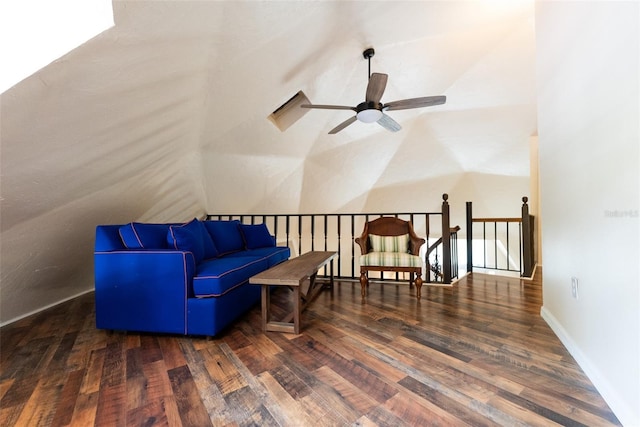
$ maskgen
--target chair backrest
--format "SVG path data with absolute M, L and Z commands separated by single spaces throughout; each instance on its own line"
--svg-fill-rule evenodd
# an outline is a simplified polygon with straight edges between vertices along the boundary
M 409 234 L 412 230 L 411 223 L 394 217 L 380 217 L 365 224 L 365 230 L 368 234 L 372 234 L 386 236 L 396 236 L 405 234 Z
M 356 243 L 360 245 L 362 254 L 365 254 L 371 251 L 371 248 L 368 236 L 371 234 L 383 236 L 397 236 L 409 234 L 410 242 L 410 251 L 416 256 L 421 245 L 425 243 L 425 240 L 417 236 L 414 231 L 411 222 L 394 217 L 381 217 L 365 223 L 363 232 L 361 236 L 355 239 Z

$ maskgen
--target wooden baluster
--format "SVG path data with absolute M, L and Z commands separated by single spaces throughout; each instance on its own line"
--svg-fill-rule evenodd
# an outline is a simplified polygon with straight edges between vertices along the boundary
M 451 244 L 450 240 L 451 236 L 450 221 L 448 198 L 448 194 L 443 194 L 442 213 L 442 233 L 443 255 L 442 263 L 443 283 L 446 284 L 450 284 L 452 279 L 451 278 Z

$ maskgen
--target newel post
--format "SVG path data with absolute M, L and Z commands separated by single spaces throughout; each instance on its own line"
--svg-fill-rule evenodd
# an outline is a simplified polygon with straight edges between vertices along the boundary
M 472 240 L 473 236 L 473 230 L 472 207 L 472 202 L 468 201 L 466 204 L 466 227 L 467 265 L 467 273 L 472 273 L 473 265 L 473 246 L 472 248 L 473 242 Z
M 443 198 L 442 209 L 442 236 L 443 254 L 442 271 L 444 284 L 450 284 L 452 280 L 451 255 L 451 239 L 450 216 L 448 200 L 448 194 L 444 193 L 442 197 Z
M 527 277 L 531 277 L 534 265 L 533 258 L 533 224 L 529 212 L 528 201 L 528 197 L 524 196 L 522 199 L 523 203 L 521 213 L 522 228 L 523 264 L 522 276 Z

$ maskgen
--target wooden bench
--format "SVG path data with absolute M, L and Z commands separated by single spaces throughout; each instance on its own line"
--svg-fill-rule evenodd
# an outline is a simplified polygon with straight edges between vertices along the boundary
M 317 286 L 315 279 L 319 270 L 337 257 L 337 252 L 312 251 L 295 258 L 290 259 L 250 278 L 248 283 L 262 285 L 262 324 L 264 331 L 286 332 L 300 334 L 300 327 L 301 313 L 306 307 L 318 294 L 322 290 L 322 286 Z M 271 321 L 270 304 L 270 286 L 287 286 L 293 290 L 293 311 L 280 321 Z M 333 263 L 331 263 L 330 274 L 330 287 L 333 288 Z

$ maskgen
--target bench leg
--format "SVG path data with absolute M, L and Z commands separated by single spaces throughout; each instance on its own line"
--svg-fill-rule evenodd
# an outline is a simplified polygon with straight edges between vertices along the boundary
M 361 271 L 360 279 L 361 289 L 361 295 L 363 299 L 366 295 L 366 289 L 368 285 L 368 280 L 366 271 Z
M 418 301 L 421 297 L 421 288 L 423 281 L 421 277 L 421 273 L 416 273 L 416 277 L 415 281 L 416 289 L 417 293 L 416 293 Z
M 267 325 L 270 321 L 270 291 L 268 285 L 261 285 L 261 297 L 262 319 L 262 326 L 263 332 L 267 332 Z
M 301 312 L 302 310 L 301 305 L 301 301 L 300 286 L 296 286 L 294 289 L 294 297 L 293 326 L 293 330 L 294 334 L 300 334 Z

